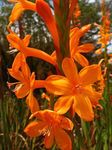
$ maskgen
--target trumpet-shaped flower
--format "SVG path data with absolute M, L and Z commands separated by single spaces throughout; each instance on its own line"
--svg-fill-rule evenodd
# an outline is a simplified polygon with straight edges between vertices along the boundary
M 33 48 L 28 47 L 28 45 L 30 41 L 31 36 L 30 35 L 26 35 L 24 39 L 20 39 L 15 33 L 11 32 L 11 33 L 7 35 L 7 38 L 12 47 L 16 48 L 18 50 L 23 53 L 24 53 L 24 54 L 26 57 L 31 56 L 39 58 L 54 65 L 55 67 L 56 63 L 55 60 L 49 55 L 41 50 Z
M 58 146 L 61 150 L 71 150 L 72 148 L 71 140 L 69 136 L 66 132 L 65 130 L 72 130 L 73 128 L 73 123 L 67 118 L 56 113 L 56 112 L 49 110 L 42 110 L 44 111 L 39 111 L 34 113 L 30 118 L 35 117 L 39 120 L 38 121 L 34 121 L 29 124 L 25 129 L 25 133 L 31 137 L 35 137 L 40 135 L 44 135 L 45 136 L 44 141 L 45 147 L 49 149 L 50 148 L 51 148 L 54 142 L 55 141 Z
M 86 43 L 86 44 L 79 45 L 80 41 L 80 38 L 90 29 L 91 25 L 90 24 L 88 25 L 83 26 L 80 30 L 78 27 L 76 27 L 72 29 L 71 28 L 70 35 L 70 44 L 69 42 L 70 48 L 70 53 L 71 57 L 81 65 L 84 67 L 85 66 L 89 65 L 89 64 L 88 60 L 80 53 L 87 53 L 93 50 L 94 49 L 94 45 L 90 43 Z M 54 51 L 51 55 L 56 61 L 56 52 Z
M 35 112 L 35 111 L 39 110 L 39 106 L 38 102 L 34 96 L 33 95 L 33 91 L 35 88 L 39 88 L 42 87 L 41 81 L 40 80 L 36 81 L 35 80 L 35 74 L 33 73 L 31 74 L 30 70 L 26 62 L 26 60 L 23 54 L 22 53 L 18 53 L 16 56 L 12 65 L 12 68 L 8 69 L 9 74 L 14 78 L 20 82 L 10 83 L 8 83 L 9 86 L 16 85 L 13 91 L 17 97 L 18 98 L 25 98 L 23 97 L 27 96 L 26 101 L 26 102 L 31 110 L 31 112 Z
M 81 118 L 87 121 L 89 121 L 93 120 L 94 116 L 92 105 L 94 107 L 98 105 L 98 101 L 102 96 L 102 91 L 97 91 L 94 86 L 94 83 L 104 80 L 102 78 L 100 65 L 93 65 L 84 67 L 79 73 L 79 75 L 76 66 L 74 63 L 73 59 L 69 58 L 65 58 L 63 61 L 62 66 L 65 77 L 63 76 L 57 75 L 53 75 L 49 76 L 46 80 L 46 84 L 45 86 L 47 90 L 55 95 L 59 95 L 62 96 L 58 98 L 54 106 L 54 110 L 58 112 L 59 114 L 63 114 L 67 112 L 71 107 L 72 111 L 72 112 L 76 112 Z M 103 88 L 103 86 L 99 88 Z
M 16 3 L 13 9 L 9 18 L 10 23 L 9 24 L 9 25 L 13 23 L 18 20 L 21 15 L 23 11 L 27 10 L 31 10 L 36 11 L 36 7 L 35 3 L 33 3 L 27 0 L 9 0 L 9 2 L 11 2 Z

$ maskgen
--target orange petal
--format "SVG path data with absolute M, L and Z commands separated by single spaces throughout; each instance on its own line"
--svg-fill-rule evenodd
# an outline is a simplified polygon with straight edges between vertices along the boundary
M 92 121 L 94 119 L 94 115 L 91 103 L 90 102 L 90 101 L 87 96 L 81 95 L 77 94 L 79 95 L 74 96 L 74 107 L 75 111 L 80 117 L 81 118 L 87 121 Z
M 14 71 L 14 69 L 8 69 L 9 74 L 14 78 L 17 80 L 22 81 L 20 82 L 24 82 L 24 79 L 22 73 L 19 71 Z
M 18 86 L 17 85 L 14 91 L 16 96 L 18 97 L 16 98 L 23 98 L 28 95 L 29 91 L 29 86 L 27 85 L 22 85 L 22 84 Z
M 16 56 L 13 62 L 12 66 L 12 70 L 16 72 L 18 71 L 21 65 L 22 56 L 23 55 L 19 52 Z
M 21 3 L 17 3 L 17 5 L 16 3 L 13 9 L 9 18 L 9 20 L 12 24 L 13 23 L 17 20 L 18 20 L 24 10 L 24 9 Z
M 72 85 L 71 84 L 65 77 L 57 75 L 53 75 L 49 76 L 46 80 L 45 87 L 47 90 L 48 91 L 51 93 L 53 93 L 55 95 L 66 95 L 70 92 L 68 91 L 71 91 Z
M 60 128 L 56 128 L 55 133 L 55 139 L 56 143 L 61 150 L 72 150 L 72 145 L 71 140 L 69 136 L 65 131 Z
M 24 39 L 23 40 L 25 46 L 27 47 L 29 45 L 31 37 L 31 35 L 26 35 Z
M 43 133 L 46 129 L 46 124 L 44 122 L 40 121 L 36 122 L 38 121 L 33 121 L 35 122 L 32 122 L 28 125 L 27 126 L 24 130 L 24 131 L 28 136 L 33 137 L 40 136 L 42 133 L 43 135 Z
M 80 30 L 80 37 L 81 37 L 87 32 L 88 32 L 89 29 L 90 31 L 91 25 L 92 24 L 90 24 L 83 26 Z
M 73 122 L 69 119 L 64 117 L 61 119 L 61 123 L 60 127 L 66 130 L 72 130 L 73 128 Z
M 44 143 L 46 148 L 49 149 L 51 148 L 54 142 L 54 135 L 52 129 L 51 129 L 47 135 L 46 135 L 44 139 Z
M 71 3 L 69 10 L 69 13 L 67 22 L 68 24 L 71 18 L 75 8 L 78 1 L 79 0 L 72 0 Z
M 59 48 L 59 39 L 57 30 L 56 25 L 55 19 L 53 15 L 52 14 L 51 10 L 48 4 L 48 3 L 43 0 L 37 0 L 36 3 L 36 8 L 37 12 L 42 18 L 46 24 L 46 25 L 48 28 L 48 29 L 50 32 L 52 36 L 54 43 L 54 44 L 58 50 Z
M 73 82 L 73 84 L 76 84 L 78 81 L 78 73 L 77 68 L 72 58 L 64 58 L 63 62 L 62 63 L 62 67 L 65 75 L 69 80 Z
M 39 105 L 37 99 L 34 97 L 32 92 L 30 92 L 26 99 L 26 102 L 30 109 L 32 113 L 33 113 L 39 110 Z
M 43 60 L 55 66 L 56 64 L 56 62 L 53 58 L 53 57 L 46 53 L 41 50 L 33 48 L 28 47 L 24 47 L 22 46 L 21 48 L 23 53 L 27 56 L 32 56 Z
M 58 99 L 55 104 L 54 107 L 54 111 L 55 111 L 59 114 L 65 114 L 70 108 L 72 104 L 73 100 L 71 96 L 62 96 L 59 98 Z
M 92 84 L 100 79 L 101 73 L 101 69 L 99 65 L 89 65 L 91 66 L 84 67 L 79 73 L 80 79 L 83 85 L 87 85 Z
M 13 47 L 19 50 L 20 50 L 20 44 L 19 46 L 20 39 L 16 34 L 12 33 L 11 33 L 7 35 L 7 39 L 8 41 L 11 45 Z
M 81 54 L 80 53 L 76 53 L 74 54 L 76 55 L 72 56 L 75 60 L 76 61 L 82 66 L 84 67 L 89 65 L 89 63 L 87 59 Z
M 87 43 L 88 44 L 84 44 L 80 46 L 78 46 L 78 51 L 82 53 L 87 53 L 91 51 L 95 48 L 93 44 Z

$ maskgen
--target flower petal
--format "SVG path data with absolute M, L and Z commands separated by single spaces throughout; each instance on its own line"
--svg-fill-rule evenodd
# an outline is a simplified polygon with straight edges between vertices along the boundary
M 33 113 L 39 110 L 39 105 L 37 99 L 33 96 L 33 92 L 30 92 L 26 99 L 26 102 L 30 109 L 32 113 Z
M 79 95 L 79 94 L 75 96 L 74 97 L 74 107 L 75 111 L 80 117 L 81 118 L 87 121 L 92 121 L 94 119 L 94 115 L 91 103 L 87 96 L 83 95 Z
M 97 81 L 100 80 L 101 76 L 101 69 L 99 65 L 91 65 L 89 66 L 88 66 L 82 69 L 79 73 L 80 79 L 83 85 L 85 85 L 92 84 Z
M 56 143 L 61 150 L 72 150 L 72 145 L 71 140 L 69 136 L 65 131 L 60 128 L 56 128 L 55 133 L 55 139 Z
M 9 20 L 12 24 L 13 23 L 17 20 L 18 20 L 24 10 L 24 9 L 21 3 L 17 3 L 17 5 L 16 3 L 13 9 L 9 18 Z
M 72 104 L 73 100 L 71 96 L 62 96 L 59 98 L 58 99 L 55 104 L 54 107 L 54 111 L 55 111 L 59 114 L 65 114 L 70 108 Z
M 52 36 L 54 43 L 54 44 L 59 50 L 59 39 L 57 30 L 56 25 L 55 19 L 53 15 L 52 14 L 51 10 L 47 2 L 46 2 L 42 0 L 37 0 L 36 3 L 36 8 L 37 12 L 42 18 L 46 24 L 46 25 L 48 28 L 48 29 L 50 32 Z
M 70 82 L 65 77 L 57 75 L 50 75 L 52 76 L 48 76 L 46 80 L 45 87 L 47 90 L 48 91 L 51 93 L 53 93 L 55 95 L 68 95 L 69 91 L 71 91 L 72 86 Z
M 51 148 L 54 142 L 54 136 L 52 128 L 46 136 L 45 134 L 44 143 L 46 148 L 49 149 Z
M 89 65 L 89 63 L 87 59 L 81 54 L 77 52 L 77 54 L 76 52 L 74 56 L 72 56 L 75 60 L 76 61 L 82 66 L 84 67 Z
M 43 133 L 46 129 L 47 126 L 46 126 L 45 122 L 40 121 L 36 122 L 38 121 L 34 121 L 32 122 L 28 125 L 27 126 L 24 130 L 24 131 L 28 136 L 33 137 L 40 136 L 42 133 L 43 135 Z
M 31 37 L 31 35 L 26 35 L 23 40 L 25 46 L 27 47 L 29 45 Z
M 29 86 L 27 85 L 22 85 L 22 84 L 19 86 L 17 85 L 14 91 L 16 96 L 18 97 L 16 98 L 23 98 L 28 95 L 29 91 Z
M 74 59 L 68 58 L 64 58 L 63 62 L 62 63 L 62 67 L 65 75 L 69 80 L 73 82 L 73 84 L 77 84 L 78 80 L 78 73 L 77 68 L 73 60 Z
M 63 117 L 62 116 L 61 123 L 60 127 L 66 130 L 72 130 L 74 125 L 73 124 L 73 123 L 70 119 Z
M 85 53 L 87 53 L 93 50 L 95 49 L 93 48 L 95 48 L 93 44 L 87 43 L 88 44 L 84 44 L 80 46 L 78 46 L 78 52 Z

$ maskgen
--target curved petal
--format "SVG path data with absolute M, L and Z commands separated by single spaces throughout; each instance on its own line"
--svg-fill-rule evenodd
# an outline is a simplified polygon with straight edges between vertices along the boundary
M 77 84 L 78 80 L 78 73 L 77 68 L 72 58 L 64 58 L 63 63 L 62 61 L 62 66 L 65 76 L 72 82 L 74 83 L 72 84 Z
M 94 119 L 94 115 L 91 103 L 90 102 L 90 101 L 87 96 L 81 95 L 77 94 L 79 95 L 74 96 L 74 105 L 75 109 L 74 107 L 76 113 L 80 116 L 80 118 L 84 119 L 86 121 L 92 121 Z
M 82 66 L 84 67 L 89 65 L 89 63 L 87 59 L 81 54 L 79 53 L 77 53 L 73 56 L 72 56 L 75 60 L 76 61 Z
M 20 84 L 19 86 L 18 84 L 14 90 L 15 94 L 17 97 L 18 98 L 23 98 L 28 95 L 29 91 L 29 86 L 27 85 Z
M 17 3 L 17 5 L 16 3 L 13 9 L 9 18 L 9 20 L 12 24 L 13 23 L 17 20 L 18 20 L 24 10 L 24 9 L 21 3 Z
M 55 104 L 54 107 L 54 111 L 55 111 L 59 114 L 65 114 L 70 108 L 72 104 L 73 100 L 71 96 L 62 96 L 59 98 L 58 99 Z
M 51 10 L 47 2 L 46 2 L 42 0 L 37 0 L 36 3 L 36 8 L 37 12 L 42 18 L 46 24 L 46 25 L 48 28 L 48 29 L 50 32 L 52 36 L 54 43 L 54 44 L 59 50 L 59 39 L 57 30 L 56 25 L 55 19 L 53 15 L 52 14 Z
M 22 45 L 21 50 L 26 56 L 32 56 L 43 60 L 55 66 L 56 64 L 56 62 L 53 58 L 53 57 L 41 50 L 33 48 L 27 47 L 23 47 Z
M 26 99 L 26 102 L 30 109 L 32 113 L 33 113 L 39 110 L 39 105 L 37 99 L 34 97 L 32 92 L 30 92 Z
M 92 65 L 88 66 L 82 69 L 79 73 L 80 79 L 83 85 L 87 85 L 92 84 L 100 79 L 101 75 L 101 69 L 99 65 Z
M 60 127 L 66 130 L 72 130 L 74 125 L 73 126 L 73 122 L 69 119 L 64 117 L 61 119 L 61 122 Z
M 78 46 L 78 52 L 85 53 L 87 53 L 93 50 L 95 49 L 93 48 L 95 48 L 93 44 L 87 43 L 88 44 L 84 44 L 80 46 Z
M 15 34 L 13 33 L 11 33 L 7 35 L 7 39 L 8 41 L 11 45 L 13 47 L 19 50 L 20 50 L 20 45 L 18 43 L 20 42 L 20 38 Z
M 49 149 L 51 148 L 54 142 L 54 136 L 52 128 L 47 135 L 46 135 L 44 139 L 44 143 L 46 148 Z
M 17 80 L 22 81 L 20 82 L 24 82 L 25 81 L 21 72 L 19 71 L 15 71 L 12 69 L 8 69 L 9 74 L 14 78 Z
M 40 121 L 36 122 L 38 121 L 34 121 L 32 122 L 28 125 L 26 127 L 24 130 L 24 131 L 28 136 L 33 137 L 40 136 L 42 133 L 43 135 L 43 133 L 46 129 L 47 127 L 45 123 L 45 122 Z
M 71 140 L 69 136 L 64 130 L 60 128 L 56 128 L 55 133 L 55 139 L 56 143 L 61 150 L 72 150 L 72 145 Z
M 68 95 L 72 88 L 72 84 L 69 82 L 70 81 L 65 78 L 65 77 L 57 75 L 52 75 L 48 77 L 47 77 L 45 85 L 45 87 L 47 90 L 48 91 L 51 93 L 53 93 L 55 95 Z
M 79 0 L 72 0 L 71 3 L 69 10 L 69 13 L 67 22 L 68 24 L 73 14 L 73 12 L 75 8 L 78 1 Z
M 22 53 L 20 51 L 16 56 L 13 62 L 12 66 L 12 70 L 16 72 L 17 72 L 22 64 L 21 63 L 22 57 Z
M 31 37 L 31 35 L 26 35 L 23 40 L 25 46 L 27 47 L 29 45 Z

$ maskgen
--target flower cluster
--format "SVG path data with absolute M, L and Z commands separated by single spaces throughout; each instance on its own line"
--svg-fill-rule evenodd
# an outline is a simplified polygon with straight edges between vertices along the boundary
M 55 142 L 60 149 L 65 150 L 72 150 L 72 144 L 69 132 L 71 132 L 73 129 L 74 122 L 72 122 L 72 118 L 77 114 L 80 118 L 86 121 L 92 121 L 94 118 L 94 108 L 100 105 L 98 101 L 102 98 L 102 94 L 104 86 L 102 73 L 100 64 L 89 65 L 89 62 L 85 56 L 83 56 L 83 53 L 87 53 L 94 50 L 94 45 L 91 43 L 80 44 L 80 38 L 91 28 L 90 24 L 84 26 L 80 28 L 76 26 L 72 28 L 70 27 L 71 19 L 75 9 L 77 9 L 78 4 L 77 0 L 70 0 L 70 2 L 67 0 L 62 1 L 60 0 L 53 0 L 54 8 L 54 16 L 50 7 L 46 1 L 42 0 L 38 0 L 34 3 L 27 0 L 9 0 L 15 4 L 9 19 L 8 29 L 9 33 L 7 36 L 7 38 L 12 47 L 18 50 L 18 52 L 13 62 L 12 67 L 8 71 L 10 75 L 18 81 L 14 83 L 8 83 L 9 87 L 15 84 L 15 87 L 13 91 L 18 98 L 22 98 L 26 97 L 26 102 L 32 114 L 30 118 L 34 117 L 38 119 L 30 123 L 26 127 L 24 131 L 28 136 L 33 137 L 43 135 L 45 136 L 44 143 L 46 148 L 51 148 L 54 142 Z M 46 53 L 39 49 L 32 48 L 28 46 L 30 41 L 31 36 L 27 35 L 22 39 L 15 33 L 11 30 L 11 26 L 18 20 L 21 14 L 24 10 L 29 10 L 34 11 L 38 13 L 45 23 L 52 37 L 55 49 L 51 55 Z M 57 74 L 53 75 L 49 75 L 45 80 L 36 80 L 34 71 L 32 74 L 26 60 L 29 57 L 35 57 L 43 60 L 51 64 L 56 68 Z M 52 94 L 56 97 L 56 101 L 53 106 L 53 110 L 47 109 L 41 110 L 38 102 L 36 98 L 33 94 L 33 91 L 39 88 L 45 88 L 48 93 Z M 95 85 L 98 81 L 100 84 L 100 90 L 95 89 Z M 77 67 L 76 62 L 81 65 L 82 68 L 79 72 Z M 65 115 L 68 113 L 70 115 Z M 59 3 L 63 3 L 62 5 Z

